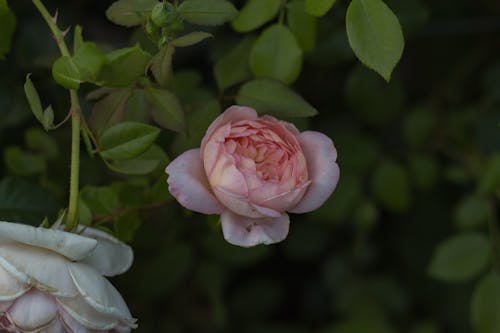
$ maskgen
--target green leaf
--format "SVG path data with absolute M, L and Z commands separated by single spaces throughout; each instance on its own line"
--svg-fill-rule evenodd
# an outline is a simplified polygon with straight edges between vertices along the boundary
M 404 133 L 406 139 L 411 146 L 416 147 L 421 147 L 428 142 L 436 126 L 437 121 L 436 116 L 432 111 L 424 108 L 417 108 L 409 113 L 406 117 L 403 125 Z
M 280 8 L 281 0 L 247 0 L 247 1 L 236 17 L 232 22 L 232 25 L 235 30 L 241 33 L 248 32 L 258 28 L 273 19 L 277 14 Z
M 449 238 L 440 243 L 436 249 L 433 255 L 428 269 L 429 275 L 436 279 L 448 282 L 464 282 L 476 276 L 485 269 L 489 261 L 491 248 L 488 238 L 482 234 L 469 232 L 456 235 Z
M 149 173 L 153 171 L 161 164 L 166 165 L 168 164 L 168 160 L 167 156 L 163 150 L 157 145 L 153 144 L 148 150 L 136 157 L 131 159 L 120 161 L 116 161 L 111 164 L 112 170 L 118 172 L 129 175 L 144 175 Z
M 231 20 L 239 13 L 231 2 L 223 0 L 184 0 L 178 8 L 178 11 L 182 18 L 183 18 L 191 23 L 210 26 L 219 25 Z
M 240 89 L 236 98 L 237 104 L 253 107 L 260 113 L 272 114 L 277 116 L 294 117 L 307 117 L 316 115 L 319 112 L 299 95 L 279 81 L 267 78 L 263 78 L 253 80 L 244 84 Z
M 147 66 L 151 60 L 151 55 L 140 48 L 139 44 L 137 44 L 132 47 L 115 50 L 106 55 L 106 61 L 99 77 L 99 84 L 104 86 L 113 87 L 125 87 L 135 82 L 141 77 L 145 76 Z
M 361 62 L 381 75 L 386 81 L 390 81 L 392 71 L 400 59 L 404 48 L 404 39 L 400 24 L 397 18 L 382 0 L 353 0 L 349 5 L 346 16 L 346 25 L 349 42 L 354 52 Z
M 76 25 L 78 26 L 75 26 L 73 40 L 73 47 L 74 53 L 77 53 L 82 46 L 83 48 L 84 42 L 82 34 L 82 28 L 80 25 Z
M 306 12 L 310 14 L 311 15 L 319 17 L 324 16 L 332 7 L 336 2 L 336 0 L 305 0 L 305 6 Z
M 38 93 L 31 80 L 30 77 L 31 74 L 27 74 L 24 89 L 26 97 L 30 106 L 31 110 L 37 119 L 42 125 L 46 131 L 53 128 L 53 112 L 51 106 L 44 111 L 43 111 L 40 99 Z
M 149 16 L 153 8 L 158 2 L 157 0 L 120 0 L 113 3 L 106 11 L 106 15 L 109 20 L 116 24 L 129 27 L 142 24 Z
M 94 43 L 86 42 L 80 45 L 77 51 L 72 58 L 73 62 L 77 68 L 78 76 L 81 81 L 91 82 L 95 82 L 98 76 L 105 61 L 104 57 Z
M 474 290 L 471 302 L 471 319 L 473 328 L 475 333 L 496 333 L 500 331 L 500 276 L 496 273 L 490 273 L 481 279 L 477 284 Z
M 375 170 L 372 177 L 371 184 L 372 193 L 380 204 L 389 210 L 398 213 L 404 212 L 409 209 L 411 202 L 411 194 L 409 177 L 406 169 L 396 162 L 390 161 L 383 161 Z
M 218 87 L 222 91 L 231 86 L 246 80 L 251 77 L 251 74 L 249 64 L 249 55 L 253 44 L 255 40 L 255 38 L 251 36 L 247 36 L 237 45 L 223 56 L 214 66 L 214 72 Z
M 5 221 L 26 223 L 38 226 L 45 216 L 54 216 L 58 209 L 59 204 L 51 193 L 35 184 L 14 178 L 5 178 L 0 181 L 0 220 Z
M 415 187 L 423 191 L 428 191 L 435 185 L 439 178 L 439 164 L 436 159 L 431 156 L 420 154 L 415 154 L 410 157 L 409 164 L 413 182 Z
M 148 149 L 149 149 L 160 133 L 159 129 L 155 127 L 141 123 L 131 122 L 122 122 L 106 130 L 100 138 L 100 142 L 101 154 L 103 158 L 111 160 L 125 160 L 133 158 L 143 153 Z
M 182 36 L 178 37 L 170 42 L 176 47 L 185 47 L 193 45 L 198 43 L 208 38 L 213 37 L 213 35 L 209 33 L 200 31 L 195 31 L 197 32 L 192 32 Z
M 116 210 L 120 207 L 120 202 L 118 194 L 112 187 L 104 187 L 86 186 L 82 188 L 80 194 L 81 198 L 87 205 L 91 212 L 95 214 L 104 214 L 111 215 Z
M 297 40 L 299 45 L 303 51 L 312 51 L 315 47 L 316 41 L 317 19 L 306 12 L 303 0 L 295 0 L 287 4 L 287 16 L 289 28 Z
M 28 148 L 35 151 L 39 152 L 48 159 L 54 159 L 58 156 L 59 152 L 58 146 L 56 141 L 49 135 L 45 132 L 38 128 L 29 128 L 25 133 L 25 141 Z
M 78 223 L 84 225 L 91 225 L 92 223 L 92 213 L 86 202 L 82 199 L 81 194 L 78 199 Z
M 151 62 L 151 71 L 155 79 L 160 86 L 164 87 L 167 83 L 170 72 L 171 74 L 172 58 L 175 52 L 175 48 L 172 44 L 168 44 L 168 45 L 161 48 L 157 54 L 153 58 Z
M 12 39 L 16 26 L 16 19 L 13 13 L 8 6 L 7 0 L 0 0 L 0 32 L 1 30 L 0 37 L 0 60 L 5 58 L 5 54 L 9 52 L 11 45 Z
M 295 38 L 288 28 L 282 25 L 275 24 L 263 31 L 256 41 L 252 48 L 250 55 L 250 67 L 255 76 L 260 77 L 264 76 L 280 80 L 288 84 L 294 82 L 300 73 L 302 64 L 302 52 Z
M 81 75 L 75 63 L 71 57 L 67 56 L 62 56 L 55 61 L 52 68 L 52 74 L 56 82 L 68 89 L 77 90 L 82 82 Z
M 475 195 L 469 195 L 459 202 L 454 212 L 454 221 L 457 226 L 461 228 L 469 228 L 480 227 L 486 224 L 490 209 L 490 204 L 487 198 Z
M 115 89 L 105 97 L 96 103 L 93 108 L 91 113 L 89 122 L 92 129 L 99 138 L 103 131 L 123 120 L 125 111 L 125 106 L 131 95 L 131 89 Z
M 40 174 L 46 170 L 47 164 L 43 157 L 23 150 L 17 146 L 8 146 L 4 151 L 4 160 L 7 167 L 11 173 L 16 175 L 23 176 L 28 176 Z
M 137 230 L 140 226 L 142 222 L 138 214 L 124 214 L 119 217 L 114 223 L 114 228 L 115 234 L 117 238 L 124 242 L 128 242 L 132 241 L 135 234 Z
M 180 104 L 176 96 L 167 90 L 150 87 L 145 88 L 145 96 L 147 100 L 153 107 L 151 111 L 153 119 L 161 126 L 165 128 L 180 132 L 184 132 L 184 113 Z
M 499 191 L 500 187 L 500 153 L 496 153 L 491 155 L 488 160 L 481 174 L 478 184 L 478 192 L 482 194 L 489 194 L 496 191 Z

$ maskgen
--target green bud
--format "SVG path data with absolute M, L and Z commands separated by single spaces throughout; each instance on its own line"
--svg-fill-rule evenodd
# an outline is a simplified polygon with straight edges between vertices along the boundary
M 151 19 L 154 25 L 158 27 L 162 27 L 168 24 L 169 22 L 169 13 L 164 3 L 158 3 L 153 9 L 151 13 Z

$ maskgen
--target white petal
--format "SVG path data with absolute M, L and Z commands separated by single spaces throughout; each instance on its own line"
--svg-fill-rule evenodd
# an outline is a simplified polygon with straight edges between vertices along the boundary
M 82 262 L 90 265 L 99 271 L 102 275 L 111 276 L 121 274 L 129 269 L 133 261 L 133 252 L 131 247 L 121 242 L 117 239 L 106 233 L 92 228 L 85 228 L 82 235 L 96 239 L 98 242 L 96 247 L 87 258 L 85 258 Z
M 58 254 L 48 250 L 18 243 L 12 244 L 0 244 L 0 265 L 22 283 L 28 284 L 48 293 L 58 296 L 64 296 L 68 297 L 75 296 L 78 292 L 72 280 L 67 268 L 68 260 L 64 257 Z
M 66 329 L 61 322 L 61 320 L 58 316 L 52 323 L 51 325 L 47 326 L 43 332 L 44 333 L 67 333 L 67 331 Z
M 13 300 L 24 294 L 29 288 L 29 285 L 22 283 L 15 278 L 4 269 L 0 265 L 0 302 L 3 302 Z M 0 306 L 0 312 L 2 312 L 1 305 Z
M 8 312 L 8 317 L 12 323 L 13 323 L 19 328 L 25 331 L 31 331 L 51 325 L 55 319 L 58 312 L 55 300 L 51 295 L 41 292 L 35 289 L 31 289 L 28 293 L 17 299 Z
M 7 311 L 13 303 L 13 301 L 4 301 L 0 302 L 0 317 L 2 316 L 1 314 Z
M 101 333 L 104 331 L 100 330 L 94 330 L 84 326 L 76 320 L 70 315 L 64 311 L 61 311 L 61 316 L 60 321 L 61 319 L 62 323 L 70 333 Z
M 58 301 L 62 309 L 61 314 L 68 325 L 68 317 L 70 317 L 81 325 L 89 329 L 100 330 L 110 330 L 119 324 L 119 320 L 117 317 L 100 313 L 90 306 L 81 296 L 70 298 L 59 298 Z
M 0 221 L 0 244 L 7 241 L 17 241 L 26 244 L 51 250 L 56 252 L 72 260 L 81 260 L 90 254 L 97 244 L 96 240 L 59 230 L 43 228 L 37 228 L 23 224 L 4 222 Z
M 134 324 L 136 320 L 132 318 L 127 306 L 122 297 L 110 282 L 99 274 L 91 267 L 78 263 L 72 263 L 69 267 L 70 274 L 79 292 L 88 304 L 97 311 L 104 314 L 113 316 L 127 323 Z

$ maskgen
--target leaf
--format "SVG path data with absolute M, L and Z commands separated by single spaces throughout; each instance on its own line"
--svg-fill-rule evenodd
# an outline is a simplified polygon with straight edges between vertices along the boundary
M 99 77 L 99 84 L 104 86 L 113 87 L 125 87 L 135 82 L 141 77 L 145 76 L 147 66 L 151 60 L 151 55 L 140 48 L 139 44 L 137 44 L 132 47 L 115 50 L 106 55 L 106 61 Z
M 54 138 L 49 135 L 45 132 L 38 128 L 29 128 L 25 133 L 25 138 L 26 146 L 30 149 L 40 153 L 48 159 L 53 159 L 57 157 L 59 153 L 58 145 Z
M 114 228 L 115 234 L 117 238 L 124 242 L 129 242 L 133 240 L 135 233 L 142 223 L 141 219 L 140 219 L 139 215 L 135 214 L 124 214 L 119 217 L 114 223 Z
M 472 295 L 471 306 L 471 319 L 474 332 L 479 333 L 496 333 L 500 331 L 500 318 L 499 314 L 500 310 L 500 276 L 496 273 L 490 273 L 481 279 L 477 284 Z
M 125 106 L 131 95 L 131 89 L 116 89 L 95 104 L 90 115 L 90 125 L 92 129 L 98 137 L 101 135 L 104 130 L 119 122 L 124 118 Z
M 429 156 L 422 154 L 415 154 L 410 157 L 409 162 L 410 170 L 415 187 L 423 191 L 428 191 L 435 185 L 439 178 L 439 164 L 433 156 Z
M 82 81 L 91 82 L 95 82 L 105 61 L 104 57 L 94 43 L 84 42 L 78 49 L 72 58 L 72 60 L 77 69 L 78 74 L 78 78 Z
M 350 45 L 356 55 L 361 62 L 381 75 L 386 81 L 390 81 L 392 71 L 400 59 L 404 48 L 404 39 L 400 24 L 397 18 L 391 10 L 380 0 L 353 0 L 349 5 L 346 16 L 346 23 L 347 33 Z
M 102 186 L 100 187 L 90 186 L 86 186 L 81 189 L 80 195 L 81 199 L 85 202 L 90 210 L 94 214 L 104 214 L 111 215 L 116 210 L 120 207 L 120 202 L 118 194 L 111 186 L 107 187 Z
M 307 117 L 316 115 L 319 112 L 299 95 L 279 81 L 267 78 L 263 78 L 253 80 L 244 84 L 240 89 L 236 98 L 237 104 L 253 107 L 260 113 L 266 113 L 278 116 L 293 117 Z
M 20 147 L 16 146 L 8 146 L 4 151 L 4 160 L 7 167 L 11 173 L 16 175 L 23 176 L 29 176 L 33 175 L 42 174 L 46 170 L 47 166 L 45 159 L 41 156 L 24 151 Z
M 454 212 L 454 221 L 457 226 L 461 228 L 469 228 L 480 227 L 486 224 L 487 219 L 490 211 L 490 204 L 487 198 L 475 195 L 469 195 L 459 202 Z
M 145 88 L 145 96 L 147 100 L 153 107 L 151 111 L 153 119 L 161 126 L 165 128 L 180 132 L 184 131 L 184 113 L 180 104 L 176 96 L 167 90 L 150 87 Z
M 308 14 L 318 17 L 324 16 L 333 6 L 336 2 L 336 0 L 305 0 L 305 9 Z
M 191 23 L 210 26 L 219 25 L 231 20 L 239 13 L 231 2 L 223 0 L 184 0 L 178 8 L 178 11 L 182 18 L 183 18 Z
M 84 42 L 82 34 L 82 28 L 80 25 L 76 25 L 78 26 L 75 26 L 73 40 L 73 49 L 74 53 L 77 53 L 79 50 L 84 44 Z
M 153 8 L 158 2 L 157 0 L 120 0 L 113 3 L 106 11 L 106 17 L 111 21 L 116 24 L 129 27 L 142 24 L 144 22 L 145 22 Z
M 171 69 L 172 63 L 172 58 L 175 52 L 175 48 L 172 44 L 168 44 L 168 45 L 161 48 L 157 54 L 153 58 L 151 64 L 151 70 L 156 81 L 162 87 L 166 86 Z
M 205 39 L 213 37 L 213 35 L 209 33 L 200 31 L 195 31 L 197 32 L 192 32 L 182 36 L 178 37 L 170 42 L 170 43 L 176 47 L 185 47 L 193 45 L 198 43 L 204 40 Z
M 0 182 L 0 221 L 20 222 L 35 225 L 39 225 L 43 218 L 47 216 L 54 216 L 58 210 L 59 204 L 52 194 L 44 189 L 35 184 L 26 182 L 26 181 L 14 178 L 3 178 Z
M 491 248 L 488 240 L 483 234 L 477 233 L 469 232 L 453 236 L 441 242 L 435 250 L 428 269 L 429 275 L 436 279 L 448 282 L 464 282 L 474 277 L 483 271 L 486 267 L 489 261 Z
M 106 130 L 103 134 L 100 139 L 101 156 L 106 159 L 113 160 L 125 160 L 133 158 L 143 153 L 148 149 L 149 149 L 160 133 L 159 129 L 155 127 L 141 123 L 133 122 L 122 122 Z
M 16 25 L 16 19 L 13 13 L 8 6 L 7 0 L 0 0 L 0 32 L 1 30 L 0 37 L 0 60 L 5 59 L 5 54 L 9 52 L 11 45 L 13 35 L 15 31 Z
M 236 17 L 232 22 L 233 29 L 241 33 L 248 32 L 256 29 L 273 19 L 277 14 L 281 4 L 281 0 L 247 0 L 247 1 Z
M 287 16 L 289 29 L 293 34 L 298 42 L 299 45 L 303 51 L 312 51 L 315 47 L 316 41 L 317 19 L 306 12 L 303 0 L 295 0 L 287 4 Z
M 161 163 L 165 165 L 168 164 L 168 160 L 167 156 L 163 150 L 157 145 L 153 144 L 148 150 L 136 157 L 131 159 L 121 161 L 117 161 L 111 164 L 112 166 L 112 170 L 118 172 L 129 175 L 144 175 L 149 173 L 155 170 Z
M 485 166 L 481 174 L 478 184 L 478 192 L 481 194 L 488 194 L 497 191 L 499 191 L 500 187 L 500 153 L 496 153 L 491 155 L 487 161 Z
M 250 55 L 250 67 L 255 76 L 260 77 L 270 77 L 284 82 L 288 84 L 294 82 L 300 73 L 302 64 L 302 52 L 295 38 L 288 28 L 282 25 L 276 24 L 264 30 L 253 45 Z
M 247 36 L 237 45 L 223 56 L 214 66 L 214 72 L 218 87 L 222 91 L 233 85 L 241 82 L 251 77 L 251 74 L 249 64 L 249 55 L 252 46 L 255 40 L 255 38 L 251 36 Z
M 398 163 L 391 161 L 383 161 L 374 171 L 371 182 L 371 188 L 376 200 L 387 209 L 393 212 L 400 213 L 407 211 L 409 209 L 411 202 L 411 194 L 409 178 L 407 171 Z
M 83 81 L 81 78 L 78 68 L 72 58 L 68 56 L 62 56 L 55 61 L 52 68 L 52 74 L 56 82 L 65 88 L 70 89 L 77 90 Z
M 26 97 L 30 106 L 31 110 L 37 119 L 42 125 L 46 131 L 54 127 L 53 120 L 53 112 L 51 107 L 47 108 L 44 112 L 42 109 L 41 102 L 38 93 L 31 80 L 30 77 L 31 74 L 27 74 L 24 89 Z

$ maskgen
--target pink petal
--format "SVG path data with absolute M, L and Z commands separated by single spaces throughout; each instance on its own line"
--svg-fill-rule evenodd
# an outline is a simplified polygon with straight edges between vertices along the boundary
M 21 297 L 12 305 L 8 312 L 9 319 L 18 327 L 24 331 L 33 331 L 39 328 L 50 325 L 55 318 L 58 312 L 57 309 L 57 305 L 54 298 L 48 294 L 39 291 L 35 289 L 33 289 Z
M 201 149 L 203 150 L 206 143 L 212 135 L 213 131 L 229 122 L 234 122 L 242 120 L 253 120 L 258 118 L 257 114 L 255 110 L 251 108 L 247 107 L 234 105 L 225 110 L 224 112 L 215 119 L 209 127 L 203 139 L 202 138 Z
M 329 197 L 335 188 L 339 179 L 339 168 L 336 162 L 337 154 L 336 150 L 331 139 L 325 135 L 321 133 L 313 131 L 306 131 L 301 133 L 298 137 L 300 143 L 307 162 L 309 178 L 312 182 L 301 201 L 295 207 L 289 211 L 293 213 L 303 213 L 315 210 L 321 206 Z
M 193 149 L 185 152 L 174 160 L 167 166 L 166 171 L 169 175 L 168 179 L 169 189 L 170 193 L 174 196 L 181 205 L 188 209 L 206 214 L 220 214 L 222 211 L 221 205 L 212 193 L 207 181 L 199 149 Z
M 270 218 L 254 219 L 237 215 L 229 211 L 224 211 L 221 216 L 221 221 L 224 238 L 231 244 L 244 247 L 251 247 L 260 244 L 266 244 L 266 245 L 279 242 L 285 239 L 289 230 L 289 217 L 286 213 L 276 218 Z

